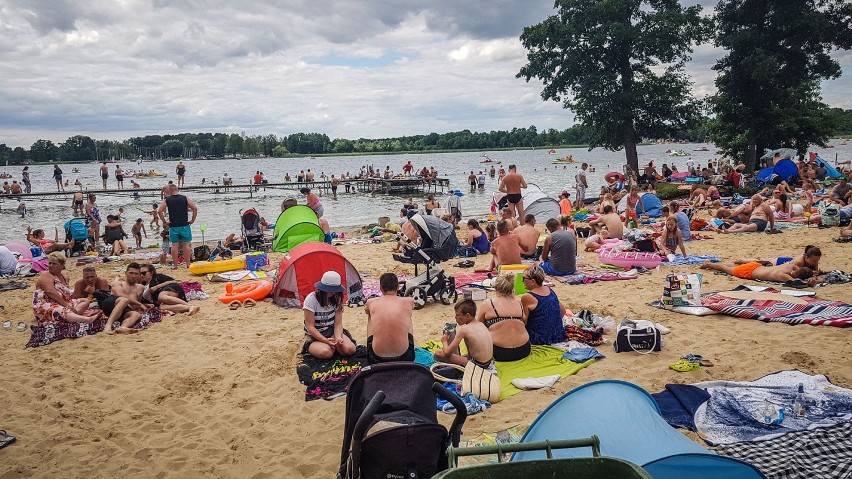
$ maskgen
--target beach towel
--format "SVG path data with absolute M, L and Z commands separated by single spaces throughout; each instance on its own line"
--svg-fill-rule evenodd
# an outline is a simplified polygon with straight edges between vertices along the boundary
M 852 423 L 847 422 L 832 426 L 803 431 L 792 432 L 776 438 L 762 441 L 748 441 L 714 447 L 715 453 L 745 461 L 756 467 L 769 479 L 805 478 L 809 477 L 825 479 L 848 479 L 852 474 Z
M 852 422 L 852 390 L 834 386 L 824 375 L 809 375 L 797 370 L 775 372 L 752 382 L 714 381 L 702 382 L 689 385 L 667 385 L 666 390 L 654 396 L 660 406 L 663 418 L 673 426 L 686 428 L 698 432 L 705 441 L 712 445 L 728 444 L 776 438 L 787 433 Z M 762 420 L 763 412 L 767 405 L 785 409 L 785 416 L 781 424 L 765 424 Z M 804 417 L 796 417 L 791 410 L 799 383 L 803 384 L 806 412 Z M 683 419 L 691 414 L 693 420 Z
M 664 257 L 662 264 L 664 266 L 700 265 L 707 261 L 712 262 L 720 262 L 721 260 L 718 256 L 708 255 L 690 255 L 684 256 L 677 253 L 674 260 L 669 261 Z
M 103 331 L 106 324 L 106 317 L 101 313 L 99 317 L 91 323 L 70 323 L 62 321 L 53 322 L 30 326 L 32 332 L 30 340 L 25 347 L 30 348 L 48 345 L 58 340 L 83 337 Z M 164 316 L 169 316 L 175 313 L 153 309 L 144 313 L 141 319 L 131 328 L 139 330 L 144 329 L 152 323 L 160 322 Z M 113 322 L 113 329 L 120 327 L 120 322 Z
M 489 401 L 478 399 L 471 393 L 464 395 L 461 394 L 461 385 L 453 383 L 447 382 L 442 384 L 451 392 L 460 398 L 465 405 L 468 416 L 476 414 L 492 407 L 492 405 Z M 436 406 L 439 411 L 449 414 L 456 414 L 456 408 L 448 401 L 436 395 Z
M 472 283 L 481 283 L 483 280 L 488 279 L 488 273 L 479 273 L 473 272 L 469 273 L 465 272 L 457 272 L 452 274 L 455 280 L 455 284 L 456 290 L 460 293 L 467 289 Z
M 511 384 L 513 379 L 519 378 L 542 377 L 557 374 L 563 378 L 574 374 L 593 363 L 594 359 L 579 364 L 561 358 L 565 352 L 561 349 L 548 346 L 533 345 L 529 356 L 519 361 L 505 362 L 496 362 L 497 374 L 502 384 L 501 401 L 522 391 Z
M 799 324 L 822 325 L 840 327 L 847 327 L 852 326 L 852 305 L 838 301 L 825 300 L 817 298 L 803 297 L 798 298 L 803 304 L 795 304 L 785 301 L 753 299 L 740 299 L 730 298 L 717 293 L 711 293 L 702 296 L 702 306 L 715 312 L 747 319 L 755 319 L 767 322 L 779 322 L 793 325 Z M 745 286 L 739 286 L 733 291 L 749 291 Z M 767 287 L 766 292 L 778 293 L 779 291 Z
M 364 367 L 368 366 L 366 347 L 359 344 L 354 355 L 346 358 L 338 356 L 325 360 L 318 359 L 308 354 L 304 354 L 301 362 L 295 367 L 300 382 L 306 386 L 305 401 L 310 401 L 318 399 L 331 399 L 344 395 L 348 389 L 350 378 L 356 374 Z
M 496 432 L 486 433 L 482 433 L 471 439 L 462 439 L 460 446 L 465 447 L 488 446 L 520 443 L 519 442 L 529 427 L 529 425 L 516 425 Z M 464 466 L 478 464 L 497 463 L 497 454 L 488 456 L 486 455 L 464 456 L 459 458 L 459 465 Z M 511 456 L 511 453 L 505 453 L 502 462 L 507 462 Z

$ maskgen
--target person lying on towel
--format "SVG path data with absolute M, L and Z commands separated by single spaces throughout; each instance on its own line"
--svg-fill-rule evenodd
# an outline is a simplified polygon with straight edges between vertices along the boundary
M 730 264 L 706 262 L 700 266 L 703 269 L 709 269 L 723 272 L 736 277 L 744 279 L 777 282 L 781 283 L 798 279 L 806 281 L 809 285 L 813 285 L 819 282 L 817 278 L 813 277 L 813 270 L 808 267 L 800 267 L 791 262 L 776 266 L 768 266 L 764 263 L 760 262 L 748 262 L 741 264 Z

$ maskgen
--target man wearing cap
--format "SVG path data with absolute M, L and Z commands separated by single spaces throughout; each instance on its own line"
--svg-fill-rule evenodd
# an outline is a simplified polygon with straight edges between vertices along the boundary
M 320 281 L 315 283 L 316 290 L 306 297 L 303 305 L 305 342 L 302 351 L 320 359 L 330 359 L 336 353 L 349 357 L 355 353 L 356 347 L 349 332 L 342 327 L 343 297 L 344 289 L 339 273 L 332 271 L 326 271 Z
M 367 348 L 368 362 L 372 364 L 396 361 L 415 361 L 412 317 L 413 304 L 413 297 L 398 297 L 397 292 L 399 284 L 397 276 L 392 273 L 384 273 L 379 280 L 382 296 L 369 299 L 366 304 L 365 309 L 367 316 Z

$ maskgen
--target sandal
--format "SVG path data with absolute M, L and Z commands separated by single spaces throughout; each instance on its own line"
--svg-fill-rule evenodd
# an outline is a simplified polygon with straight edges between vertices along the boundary
M 250 308 L 256 306 L 256 301 L 250 298 L 248 298 L 244 300 L 242 304 L 244 308 Z
M 17 332 L 21 332 L 25 331 L 28 327 L 26 323 L 22 321 L 20 321 L 17 323 L 16 330 Z
M 7 320 L 2 323 L 2 329 L 8 331 L 12 329 L 12 321 L 8 320 Z
M 685 372 L 700 369 L 700 364 L 696 362 L 692 362 L 684 359 L 681 359 L 676 362 L 669 365 L 669 368 L 679 372 Z
M 699 364 L 700 366 L 709 367 L 713 366 L 713 362 L 708 359 L 704 359 L 701 355 L 689 354 L 681 358 L 681 359 L 695 363 Z
M 229 309 L 232 310 L 236 310 L 243 304 L 239 302 L 241 301 L 236 300 L 232 300 L 228 305 Z
M 0 449 L 1 449 L 15 442 L 16 437 L 8 434 L 5 430 L 0 430 Z

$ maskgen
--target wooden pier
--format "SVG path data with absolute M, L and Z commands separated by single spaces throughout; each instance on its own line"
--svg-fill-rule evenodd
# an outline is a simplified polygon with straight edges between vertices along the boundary
M 392 195 L 442 193 L 449 189 L 449 178 L 439 178 L 428 181 L 416 178 L 405 178 L 385 179 L 372 178 L 366 179 L 341 180 L 337 190 L 338 195 L 359 193 Z M 236 195 L 245 194 L 251 197 L 267 189 L 298 192 L 305 187 L 330 195 L 331 181 L 315 181 L 313 182 L 300 182 L 268 183 L 259 185 L 249 184 L 233 184 L 228 186 L 212 184 L 185 186 L 180 187 L 180 191 Z M 109 196 L 124 195 L 138 197 L 161 197 L 162 187 L 152 188 L 96 189 L 69 186 L 65 191 L 50 191 L 15 194 L 0 194 L 0 199 L 7 200 L 47 199 L 70 200 L 76 192 L 83 193 L 84 199 L 90 194 L 101 196 Z

